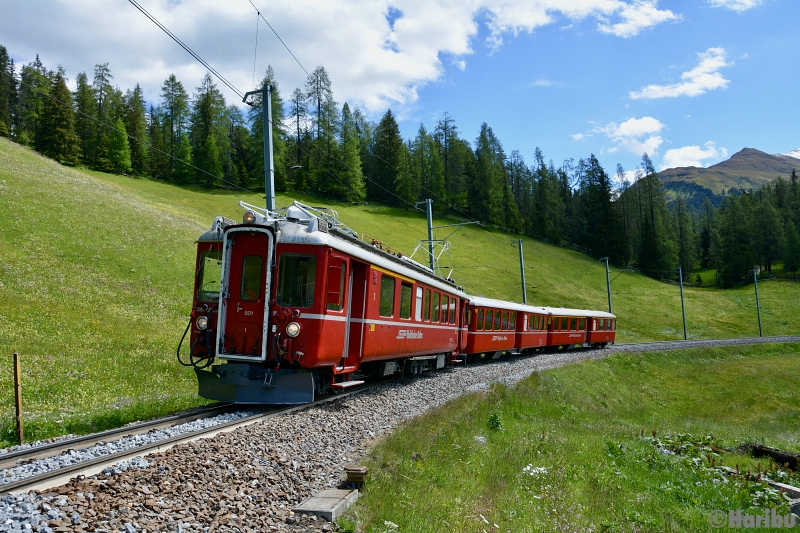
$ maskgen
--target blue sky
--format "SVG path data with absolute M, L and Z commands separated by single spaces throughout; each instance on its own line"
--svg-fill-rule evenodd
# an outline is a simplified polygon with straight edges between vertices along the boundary
M 336 100 L 359 106 L 376 121 L 389 106 L 398 117 L 404 137 L 412 137 L 422 122 L 430 130 L 447 111 L 465 139 L 474 140 L 483 121 L 490 125 L 508 153 L 516 149 L 531 164 L 536 145 L 556 164 L 594 153 L 611 174 L 618 162 L 632 172 L 646 149 L 658 169 L 677 166 L 715 164 L 746 146 L 777 154 L 800 148 L 799 2 L 792 0 L 539 0 L 343 1 L 295 0 L 272 5 L 252 0 L 304 67 L 299 66 L 245 0 L 137 0 L 241 90 L 249 90 L 269 63 L 274 66 L 284 97 L 303 84 L 308 70 L 323 64 L 330 73 Z M 205 73 L 204 69 L 126 1 L 0 0 L 0 41 L 18 63 L 30 62 L 38 52 L 49 69 L 63 64 L 72 80 L 79 71 L 91 72 L 96 63 L 108 62 L 116 82 L 123 90 L 140 82 L 149 101 L 157 103 L 162 81 L 174 72 L 191 93 Z M 238 99 L 225 89 L 229 103 Z

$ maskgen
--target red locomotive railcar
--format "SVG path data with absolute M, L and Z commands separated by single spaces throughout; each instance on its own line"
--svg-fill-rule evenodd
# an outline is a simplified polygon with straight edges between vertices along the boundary
M 567 349 L 576 346 L 583 346 L 586 341 L 586 319 L 588 311 L 583 310 L 560 308 L 552 308 L 548 307 L 544 309 L 549 313 L 549 318 L 547 328 L 547 346 L 551 348 Z
M 354 374 L 389 375 L 397 371 L 419 372 L 442 367 L 464 349 L 465 338 L 464 323 L 467 295 L 451 281 L 433 275 L 429 269 L 398 254 L 386 252 L 360 240 L 325 214 L 296 202 L 282 217 L 264 216 L 250 206 L 242 224 L 218 217 L 211 230 L 199 238 L 194 303 L 191 321 L 191 364 L 196 367 L 201 397 L 239 403 L 303 403 L 312 401 L 314 394 L 362 383 Z M 224 359 L 226 363 L 206 369 L 215 359 Z
M 616 316 L 610 313 L 598 311 L 586 311 L 587 321 L 586 344 L 595 347 L 604 347 L 608 344 L 614 344 L 616 333 Z

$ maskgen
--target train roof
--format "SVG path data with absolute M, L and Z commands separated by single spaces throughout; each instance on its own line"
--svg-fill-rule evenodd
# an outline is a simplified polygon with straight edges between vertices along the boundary
M 563 308 L 544 307 L 549 314 L 556 316 L 572 316 L 581 317 L 604 318 L 616 318 L 616 316 L 607 312 L 592 310 L 587 310 Z
M 339 223 L 334 218 L 315 215 L 319 210 L 296 202 L 286 210 L 285 216 L 276 216 L 271 212 L 267 217 L 263 210 L 240 202 L 241 206 L 257 214 L 255 225 L 266 225 L 276 229 L 277 242 L 323 246 L 327 246 L 399 275 L 416 280 L 465 299 L 470 297 L 451 280 L 435 275 L 431 269 L 403 255 L 390 253 L 359 239 L 354 231 Z M 203 235 L 213 237 L 219 227 L 227 228 L 225 220 L 215 220 L 215 224 L 211 231 Z
M 531 306 L 524 304 L 493 299 L 489 298 L 472 296 L 470 299 L 470 305 L 480 307 L 489 307 L 535 313 L 545 313 L 544 308 L 540 307 Z

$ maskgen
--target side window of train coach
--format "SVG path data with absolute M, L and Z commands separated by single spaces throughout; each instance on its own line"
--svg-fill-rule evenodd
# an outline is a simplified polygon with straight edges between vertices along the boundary
M 430 320 L 430 311 L 431 297 L 431 293 L 430 289 L 425 289 L 424 296 L 423 306 L 424 310 L 424 319 L 426 322 Z
M 456 312 L 457 306 L 458 308 L 458 303 L 455 297 L 454 296 L 451 300 L 449 315 L 449 320 L 450 324 L 455 324 Z
M 501 329 L 501 325 L 502 315 L 500 311 L 495 311 L 494 314 L 494 327 L 493 329 L 497 331 Z
M 440 294 L 434 291 L 433 296 L 433 311 L 432 322 L 439 322 L 440 302 Z
M 449 298 L 446 294 L 442 296 L 441 317 L 441 322 L 447 324 L 448 320 Z
M 478 309 L 477 312 L 476 330 L 483 330 L 484 310 L 482 309 Z
M 395 289 L 395 280 L 393 277 L 382 274 L 380 289 L 380 305 L 379 312 L 380 316 L 389 317 L 393 316 Z
M 244 301 L 258 301 L 261 297 L 262 272 L 263 258 L 258 255 L 248 255 L 243 258 L 242 265 L 242 275 L 240 291 L 240 299 Z
M 422 321 L 422 308 L 423 292 L 423 288 L 418 286 L 416 289 L 416 304 L 414 312 L 416 321 Z
M 311 307 L 314 301 L 317 260 L 315 256 L 283 253 L 280 258 L 278 278 L 277 303 L 282 306 L 305 307 Z
M 400 318 L 410 319 L 411 315 L 412 293 L 412 285 L 403 281 L 401 284 L 400 313 Z
M 489 331 L 493 330 L 492 329 L 492 311 L 490 310 L 485 310 L 484 330 Z
M 510 312 L 509 325 L 509 329 L 514 330 L 515 330 L 516 326 L 516 316 L 515 312 Z

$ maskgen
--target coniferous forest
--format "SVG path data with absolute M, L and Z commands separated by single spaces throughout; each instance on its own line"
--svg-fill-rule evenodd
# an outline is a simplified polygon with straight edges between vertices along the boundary
M 689 208 L 681 196 L 669 202 L 650 158 L 645 153 L 631 183 L 619 163 L 611 176 L 594 155 L 556 165 L 537 148 L 530 163 L 515 149 L 508 154 L 490 126 L 484 122 L 474 138 L 461 131 L 446 112 L 430 130 L 421 124 L 413 139 L 402 139 L 394 113 L 388 109 L 377 123 L 368 120 L 360 109 L 334 101 L 331 81 L 324 67 L 315 68 L 305 83 L 285 98 L 270 66 L 262 79 L 271 85 L 276 190 L 315 194 L 335 201 L 376 203 L 410 209 L 416 202 L 432 197 L 436 214 L 472 219 L 491 226 L 581 250 L 598 257 L 608 257 L 612 265 L 636 268 L 655 278 L 677 279 L 676 266 L 681 266 L 685 281 L 701 282 L 695 271 L 716 271 L 715 283 L 726 285 L 746 280 L 753 268 L 769 274 L 779 264 L 787 275 L 800 270 L 800 186 L 795 172 L 788 181 L 780 178 L 758 190 L 728 193 L 717 209 L 707 199 L 699 210 Z M 108 63 L 96 65 L 92 73 L 77 73 L 74 92 L 70 90 L 64 69 L 49 70 L 38 59 L 19 68 L 0 45 L 0 134 L 63 164 L 155 179 L 175 184 L 260 190 L 263 186 L 263 126 L 259 99 L 247 113 L 228 103 L 209 73 L 192 88 L 171 74 L 162 84 L 159 104 L 144 102 L 142 87 L 118 88 Z

